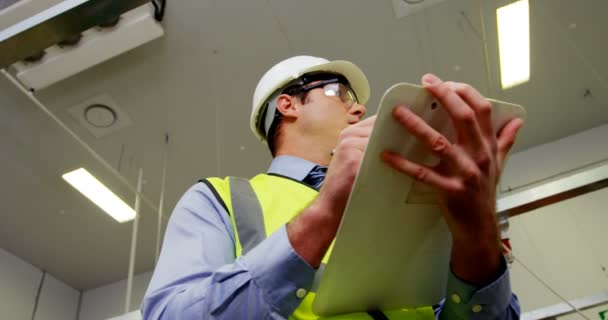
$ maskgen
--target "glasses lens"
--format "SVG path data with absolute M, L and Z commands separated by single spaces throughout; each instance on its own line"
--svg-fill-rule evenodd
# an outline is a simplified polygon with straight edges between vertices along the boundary
M 333 96 L 338 97 L 350 108 L 353 104 L 357 102 L 356 96 L 352 90 L 347 86 L 340 83 L 332 83 L 324 85 L 325 96 Z
M 339 83 L 332 83 L 324 85 L 325 96 L 332 96 L 339 97 L 341 96 L 340 87 Z
M 357 103 L 357 99 L 352 89 L 345 85 L 341 84 L 340 83 L 341 95 L 341 99 L 350 106 L 351 106 L 355 103 Z

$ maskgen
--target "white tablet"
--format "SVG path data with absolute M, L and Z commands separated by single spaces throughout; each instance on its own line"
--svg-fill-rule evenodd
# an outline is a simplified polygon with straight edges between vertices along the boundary
M 405 105 L 453 142 L 455 137 L 455 131 L 448 114 L 427 90 L 419 86 L 403 83 L 393 86 L 384 94 L 378 110 L 377 119 L 341 223 L 334 245 L 332 253 L 322 277 L 313 306 L 313 312 L 323 316 L 378 309 L 382 310 L 433 305 L 439 302 L 445 294 L 449 263 L 451 240 L 448 228 L 441 214 L 436 195 L 432 189 L 391 168 L 379 158 L 383 150 L 396 151 L 411 160 L 429 165 L 436 164 L 438 160 L 391 116 L 394 105 Z M 525 118 L 525 110 L 520 106 L 508 103 L 490 100 L 493 105 L 493 122 L 497 131 L 513 118 Z

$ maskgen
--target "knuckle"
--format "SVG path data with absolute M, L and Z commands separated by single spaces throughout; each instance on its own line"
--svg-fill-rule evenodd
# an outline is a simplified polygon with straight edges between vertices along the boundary
M 479 112 L 486 114 L 491 113 L 492 109 L 492 105 L 490 101 L 486 100 L 485 100 L 478 106 Z
M 455 182 L 451 183 L 447 191 L 453 194 L 460 194 L 465 192 L 466 191 L 466 187 L 465 184 L 460 181 L 453 181 Z
M 336 152 L 340 151 L 342 153 L 350 153 L 355 149 L 359 150 L 364 148 L 365 146 L 362 139 L 352 136 L 347 136 L 340 142 L 336 149 L 337 149 Z
M 478 154 L 475 160 L 475 161 L 479 167 L 483 170 L 485 170 L 490 167 L 490 166 L 492 162 L 490 155 L 484 152 L 479 154 Z
M 427 180 L 428 178 L 428 171 L 426 168 L 422 167 L 417 167 L 414 171 L 414 175 L 413 175 L 416 180 L 423 182 Z
M 447 97 L 449 94 L 451 90 L 449 84 L 444 82 L 445 83 L 441 83 L 437 88 L 436 95 L 439 99 L 443 99 Z
M 340 149 L 349 149 L 354 147 L 355 145 L 355 139 L 349 136 L 345 136 L 342 140 L 341 144 L 339 145 L 343 148 Z
M 339 135 L 339 140 L 345 140 L 350 136 L 351 128 L 349 127 L 342 130 Z
M 473 124 L 475 122 L 476 118 L 475 113 L 470 109 L 465 109 L 467 110 L 463 110 L 459 115 L 458 118 L 465 123 L 469 124 Z
M 460 85 L 463 92 L 468 94 L 472 93 L 474 89 L 473 88 L 470 84 L 466 83 L 461 83 Z
M 448 198 L 459 198 L 464 196 L 464 195 L 467 191 L 467 187 L 463 180 L 459 178 L 454 177 L 443 189 L 443 191 L 447 196 L 448 194 Z M 448 199 L 443 199 L 446 200 Z
M 469 167 L 464 170 L 463 171 L 463 177 L 464 185 L 476 187 L 480 185 L 481 179 L 481 175 L 480 171 L 474 168 L 470 167 Z
M 361 157 L 359 155 L 355 154 L 352 154 L 348 157 L 347 162 L 348 164 L 353 165 L 357 165 L 360 161 Z
M 451 90 L 456 91 L 457 91 L 458 87 L 458 84 L 452 81 L 447 81 L 443 83 Z
M 361 159 L 361 155 L 353 152 L 352 152 L 345 155 L 344 164 L 347 167 L 352 168 L 356 170 L 359 164 Z
M 442 135 L 437 135 L 432 139 L 431 144 L 431 148 L 433 152 L 440 154 L 447 154 L 449 149 L 450 144 L 448 140 Z

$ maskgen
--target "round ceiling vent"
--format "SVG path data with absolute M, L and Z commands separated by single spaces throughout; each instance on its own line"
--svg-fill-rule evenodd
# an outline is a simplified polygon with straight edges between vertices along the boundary
M 99 104 L 94 104 L 87 107 L 84 111 L 84 117 L 87 123 L 97 128 L 108 128 L 115 124 L 117 120 L 117 115 L 115 111 L 107 105 Z
M 72 107 L 68 108 L 68 112 L 82 127 L 90 132 L 95 138 L 100 138 L 116 132 L 132 125 L 133 123 L 128 113 L 117 104 L 112 97 L 104 93 L 88 99 Z

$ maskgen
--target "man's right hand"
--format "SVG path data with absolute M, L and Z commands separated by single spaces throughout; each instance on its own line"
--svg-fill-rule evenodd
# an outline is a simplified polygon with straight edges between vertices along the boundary
M 318 268 L 336 234 L 349 196 L 376 118 L 375 116 L 350 126 L 343 130 L 340 136 L 331 161 L 329 165 L 328 172 L 319 195 L 313 203 L 287 225 L 287 231 L 290 242 L 296 252 L 314 268 Z
M 331 213 L 340 220 L 345 209 L 347 201 L 349 196 L 359 168 L 377 116 L 373 116 L 346 128 L 341 133 L 329 166 L 328 171 L 319 195 L 317 201 L 323 203 L 323 207 L 330 209 Z

